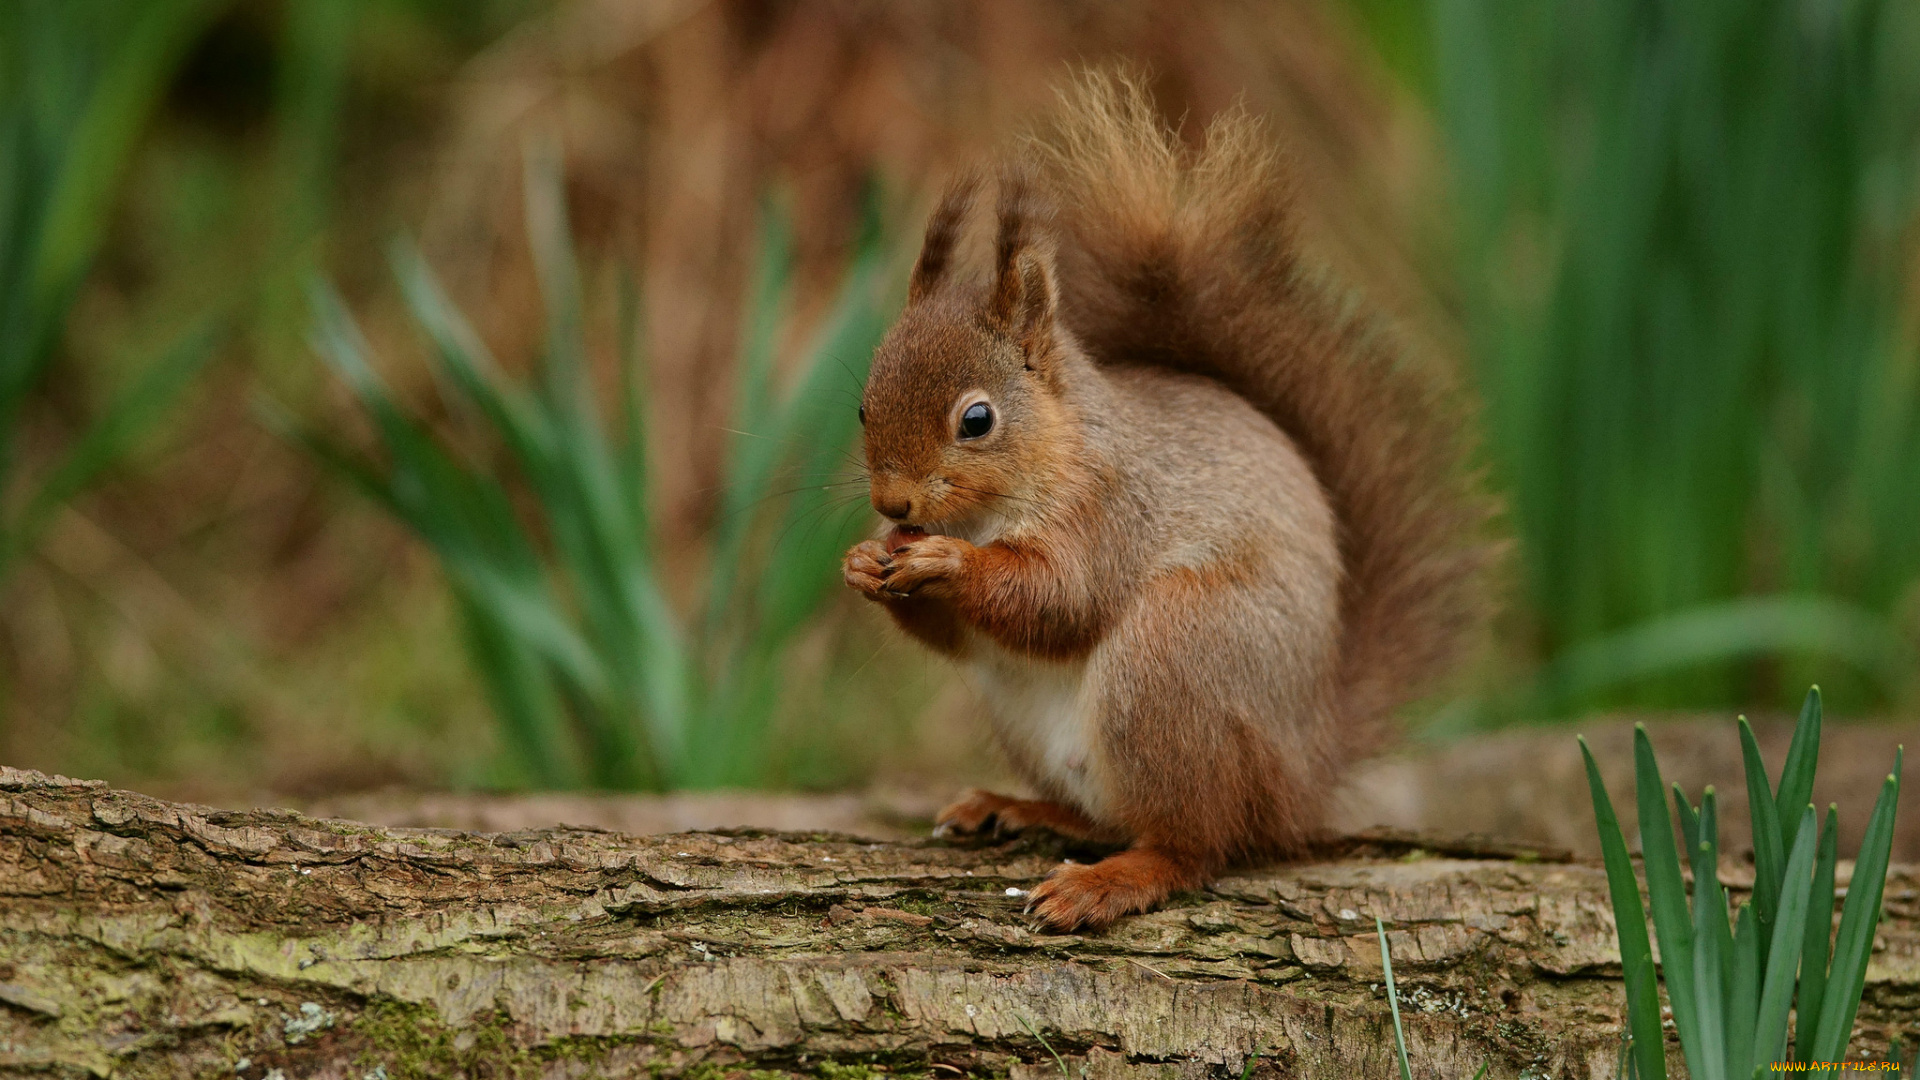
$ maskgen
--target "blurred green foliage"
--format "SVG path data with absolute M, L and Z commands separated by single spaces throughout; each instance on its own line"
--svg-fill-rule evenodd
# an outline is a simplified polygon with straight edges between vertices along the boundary
M 395 267 L 415 320 L 431 342 L 439 373 L 505 453 L 506 464 L 464 463 L 395 402 L 369 364 L 367 348 L 341 302 L 324 288 L 316 292 L 317 347 L 375 422 L 386 460 L 368 461 L 316 433 L 308 444 L 417 533 L 435 552 L 464 614 L 469 656 L 527 779 L 544 786 L 675 788 L 754 785 L 770 779 L 772 719 L 784 704 L 789 645 L 835 589 L 840 555 L 866 525 L 863 488 L 843 475 L 858 423 L 849 398 L 884 327 L 878 235 L 870 228 L 839 300 L 785 394 L 778 392 L 774 361 L 789 262 L 778 222 L 770 226 L 757 287 L 750 299 L 721 511 L 692 610 L 676 607 L 655 534 L 632 288 L 623 291 L 615 423 L 610 431 L 589 366 L 581 283 L 568 231 L 557 157 L 533 153 L 526 176 L 528 230 L 545 304 L 547 333 L 532 387 L 506 375 L 412 249 L 400 248 Z
M 1549 662 L 1531 708 L 1710 705 L 1776 698 L 1778 685 L 1821 681 L 1849 702 L 1884 701 L 1913 691 L 1920 552 L 1920 355 L 1902 326 L 1920 146 L 1920 9 L 1902 0 L 1631 0 L 1512 5 L 1485 0 L 1432 0 L 1402 22 L 1431 33 L 1434 101 L 1453 182 L 1459 296 L 1486 405 L 1490 449 L 1521 543 L 1533 652 Z
M 138 436 L 161 417 L 211 351 L 211 329 L 202 325 L 143 363 L 140 372 L 38 477 L 17 476 L 16 445 L 24 404 L 58 354 L 68 312 L 102 242 L 123 171 L 157 98 L 185 51 L 219 7 L 208 0 L 158 0 L 138 6 L 28 2 L 0 6 L 0 577 L 32 544 L 54 509 L 120 457 Z
M 470 55 L 548 5 L 550 0 L 19 0 L 0 5 L 0 749 L 11 761 L 136 781 L 171 780 L 225 786 L 299 778 L 306 766 L 266 750 L 334 730 L 361 770 L 384 753 L 420 760 L 419 742 L 460 719 L 438 655 L 427 655 L 443 617 L 437 604 L 413 603 L 396 619 L 405 587 L 303 643 L 300 657 L 273 656 L 259 631 L 284 617 L 282 610 L 239 610 L 251 592 L 288 606 L 302 603 L 299 583 L 259 594 L 250 575 L 284 557 L 226 526 L 249 509 L 225 502 L 185 509 L 178 470 L 209 460 L 240 465 L 213 484 L 282 476 L 269 436 L 223 428 L 210 439 L 207 421 L 260 384 L 302 399 L 318 384 L 303 344 L 310 317 L 299 288 L 304 268 L 344 257 L 397 224 L 393 149 L 435 121 L 436 92 Z M 460 774 L 489 752 L 484 739 L 434 763 Z M 108 546 L 75 562 L 73 529 Z M 284 506 L 306 484 L 295 471 L 291 484 L 265 489 Z M 246 360 L 203 375 L 214 356 Z M 375 781 L 406 767 L 375 764 Z M 92 490 L 76 515 L 61 509 Z M 404 665 L 381 659 L 405 647 Z M 344 764 L 316 761 L 320 776 Z
M 481 43 L 538 7 L 536 0 L 454 3 L 447 0 L 288 0 L 275 4 L 212 0 L 20 0 L 0 6 L 0 574 L 28 551 L 53 511 L 121 457 L 144 431 L 163 420 L 182 389 L 213 352 L 217 313 L 246 308 L 257 336 L 299 338 L 305 309 L 285 303 L 331 213 L 330 191 L 339 154 L 338 125 L 356 33 L 367 26 L 403 38 L 436 19 Z M 256 111 L 255 99 L 265 103 L 272 133 L 269 163 L 258 181 L 235 174 L 232 162 L 213 162 L 187 138 L 168 148 L 159 183 L 131 195 L 137 201 L 168 200 L 167 265 L 154 308 L 107 366 L 123 387 L 109 394 L 60 455 L 26 478 L 17 445 L 24 408 L 62 351 L 69 313 L 123 202 L 129 166 L 152 135 L 156 114 L 207 109 L 227 119 Z M 258 185 L 270 224 L 265 242 L 249 246 L 247 230 L 234 228 L 240 186 Z M 210 258 L 210 242 L 228 249 Z

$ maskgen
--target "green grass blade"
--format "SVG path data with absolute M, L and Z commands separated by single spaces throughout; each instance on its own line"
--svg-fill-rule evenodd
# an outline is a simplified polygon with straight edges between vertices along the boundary
M 614 698 L 599 713 L 606 736 L 625 746 L 645 742 L 655 773 L 674 783 L 683 774 L 691 717 L 685 705 L 686 665 L 680 661 L 682 636 L 663 601 L 643 522 L 634 516 L 636 471 L 628 463 L 638 444 L 612 445 L 595 406 L 585 344 L 585 317 L 578 268 L 567 223 L 558 148 L 550 145 L 531 148 L 526 159 L 527 228 L 547 312 L 548 334 L 538 405 L 554 435 L 552 472 L 533 479 L 554 541 L 555 552 L 581 614 L 614 679 Z
M 1854 869 L 1835 942 L 1829 980 L 1822 1003 L 1814 1049 L 1814 1061 L 1842 1060 L 1864 987 L 1890 857 L 1904 753 L 1903 748 L 1897 752 L 1894 771 L 1887 776 L 1872 813 Z
M 1677 1031 L 1689 1060 L 1704 1040 L 1696 1018 L 1695 944 L 1685 885 L 1674 840 L 1674 824 L 1666 809 L 1665 789 L 1644 724 L 1635 726 L 1636 793 L 1643 858 L 1651 912 L 1660 950 L 1661 966 Z
M 1376 926 L 1394 1031 L 1394 1042 L 1402 1080 L 1412 1080 L 1411 1068 L 1399 1009 L 1396 985 L 1383 922 L 1376 915 Z
M 163 100 L 162 87 L 191 43 L 226 3 L 216 0 L 148 0 L 131 8 L 131 24 L 106 64 L 66 142 L 50 204 L 45 207 L 32 280 L 33 308 L 50 321 L 66 309 L 65 298 L 73 292 L 104 235 L 121 173 L 150 112 Z M 40 333 L 52 333 L 51 324 Z
M 577 741 L 569 730 L 559 693 L 547 675 L 547 669 L 511 628 L 495 617 L 489 604 L 477 602 L 458 587 L 454 588 L 465 638 L 491 708 L 501 721 L 512 750 L 513 761 L 534 785 L 544 788 L 569 788 L 582 784 L 587 771 L 579 759 Z
M 1646 916 L 1621 827 L 1589 748 L 1582 737 L 1580 743 L 1599 834 L 1620 947 L 1627 1002 L 1628 1025 L 1639 1070 L 1651 1080 L 1665 1080 L 1660 1002 Z M 1663 953 L 1671 966 L 1673 953 Z M 1669 978 L 1670 995 L 1674 986 Z
M 1744 902 L 1739 908 L 1732 940 L 1733 953 L 1732 978 L 1726 989 L 1725 1004 L 1726 1043 L 1725 1047 L 1726 1071 L 1729 1077 L 1747 1077 L 1753 1070 L 1752 1048 L 1755 1034 L 1760 990 L 1760 948 L 1761 934 L 1754 905 Z
M 625 786 L 677 759 L 682 717 L 656 715 L 638 707 L 652 673 L 643 662 L 645 619 L 642 599 L 652 567 L 636 555 L 611 453 L 584 399 L 562 399 L 544 392 L 534 399 L 544 426 L 553 433 L 551 467 L 528 477 L 550 542 L 549 567 L 563 583 L 584 634 L 609 674 L 609 697 L 595 702 L 589 726 L 606 751 L 595 758 L 611 781 Z M 652 766 L 633 757 L 642 741 L 651 742 Z
M 1700 842 L 1700 822 L 1699 809 L 1688 800 L 1679 784 L 1672 784 L 1671 789 L 1676 815 L 1679 821 L 1684 849 L 1690 852 L 1695 849 Z
M 1690 866 L 1695 880 L 1695 929 L 1702 925 L 1698 909 L 1702 880 L 1708 884 L 1719 899 L 1718 918 L 1707 920 L 1704 924 L 1714 930 L 1717 938 L 1716 951 L 1721 963 L 1721 982 L 1722 994 L 1731 985 L 1733 960 L 1732 938 L 1725 893 L 1717 878 L 1718 863 L 1717 792 L 1711 784 L 1703 792 L 1700 816 L 1700 842 L 1693 850 Z
M 678 653 L 682 632 L 663 600 L 656 567 L 645 549 L 634 541 L 635 527 L 627 516 L 614 454 L 595 430 L 556 408 L 548 415 L 556 430 L 566 432 L 556 441 L 557 465 L 547 484 L 536 486 L 554 542 L 554 551 L 585 624 L 613 674 L 620 703 L 607 713 L 607 722 L 633 729 L 633 737 L 645 737 L 656 768 L 672 778 L 682 766 L 690 717 L 678 705 L 682 665 L 662 662 Z
M 623 271 L 619 278 L 617 311 L 622 419 L 616 466 L 620 491 L 627 504 L 627 521 L 631 536 L 629 552 L 637 576 L 632 588 L 636 622 L 642 632 L 642 668 L 649 673 L 643 688 L 648 714 L 655 728 L 656 750 L 669 778 L 685 774 L 686 730 L 691 723 L 690 689 L 693 683 L 683 625 L 665 596 L 655 566 L 655 527 L 650 499 L 646 414 L 642 397 L 642 328 L 638 287 L 632 273 Z
M 1063 1080 L 1071 1080 L 1071 1075 L 1064 1060 L 1045 1038 L 1039 1032 L 1034 1024 L 1027 1019 L 1024 1015 L 1016 1014 L 1016 1018 L 1022 1026 L 1053 1057 Z
M 1743 715 L 1738 721 L 1755 854 L 1755 879 L 1753 901 L 1758 919 L 1758 956 L 1764 956 L 1769 947 L 1778 911 L 1781 884 L 1785 870 L 1785 849 L 1781 840 L 1782 832 L 1767 772 L 1750 725 Z
M 569 624 L 546 587 L 537 554 L 516 517 L 503 488 L 462 468 L 397 407 L 366 359 L 366 345 L 338 297 L 317 281 L 311 290 L 316 315 L 315 346 L 321 357 L 340 375 L 372 417 L 392 459 L 393 474 L 387 482 L 391 498 L 402 518 L 436 549 L 450 573 L 462 577 L 476 599 L 493 603 L 496 611 L 589 696 L 604 695 L 608 677 L 590 647 Z
M 1808 691 L 1794 732 L 1778 786 L 1776 806 L 1782 809 L 1782 850 L 1792 842 L 1793 817 L 1797 816 L 1797 808 L 1810 804 L 1818 761 L 1823 714 L 1822 696 L 1818 685 Z
M 1783 1059 L 1797 970 L 1804 948 L 1813 870 L 1818 836 L 1817 816 L 1811 806 L 1802 807 L 1794 843 L 1784 872 L 1779 911 L 1767 960 L 1749 1060 L 1759 1065 Z
M 497 564 L 536 573 L 539 565 L 502 489 L 462 468 L 398 406 L 368 360 L 369 347 L 340 299 L 323 283 L 314 280 L 309 289 L 315 314 L 314 349 L 338 374 L 372 418 L 392 460 L 393 474 L 387 486 L 407 521 L 439 549 L 464 550 L 470 546 Z
M 527 634 L 527 618 L 512 616 L 528 604 L 515 598 L 516 590 L 476 551 L 477 545 L 458 536 L 436 513 L 405 493 L 409 486 L 318 433 L 299 429 L 276 407 L 262 403 L 267 425 L 304 447 L 319 460 L 411 528 L 437 552 L 460 609 L 464 636 L 488 699 L 514 751 L 514 762 L 532 782 L 549 787 L 574 787 L 585 779 L 573 733 L 560 713 L 558 688 L 547 675 L 553 666 L 536 644 L 538 633 Z
M 467 400 L 477 407 L 507 448 L 546 509 L 558 545 L 566 550 L 584 601 L 598 609 L 621 601 L 630 591 L 604 579 L 610 575 L 579 572 L 587 545 L 577 478 L 569 474 L 568 441 L 588 437 L 575 416 L 555 417 L 514 388 L 477 334 L 444 293 L 425 262 L 411 245 L 396 244 L 393 253 L 394 270 L 413 316 L 433 344 L 440 367 Z M 592 758 L 610 781 L 627 783 L 640 765 L 632 760 L 632 739 L 626 732 L 608 729 L 611 718 L 607 708 L 594 709 L 598 721 L 589 725 L 604 750 Z M 609 626 L 621 620 L 603 613 L 594 621 L 598 646 L 581 639 L 582 650 L 601 652 L 608 637 L 623 638 Z M 633 666 L 614 657 L 611 662 L 595 659 L 591 666 L 606 671 L 617 682 Z M 529 551 L 525 573 L 540 574 Z M 618 534 L 623 527 L 617 523 L 603 531 Z M 639 650 L 630 644 L 620 655 L 630 655 Z M 552 619 L 541 619 L 552 637 Z
M 553 434 L 542 415 L 514 389 L 480 336 L 451 301 L 416 246 L 397 240 L 390 249 L 391 266 L 413 319 L 432 343 L 440 370 L 445 372 L 462 396 L 482 413 L 512 454 L 520 468 L 531 477 L 544 476 L 551 470 Z
M 1692 1080 L 1727 1080 L 1726 1052 L 1727 1019 L 1726 1008 L 1731 942 L 1724 894 L 1712 869 L 1717 855 L 1713 843 L 1703 838 L 1693 862 L 1695 881 L 1693 907 L 1694 929 L 1694 1009 L 1700 1037 L 1699 1047 L 1685 1050 Z M 1713 793 L 1710 787 L 1703 798 L 1702 830 L 1710 835 L 1708 824 L 1713 820 Z
M 1833 934 L 1833 915 L 1837 859 L 1837 807 L 1830 805 L 1816 850 L 1814 876 L 1809 892 L 1808 912 L 1796 1000 L 1796 1027 L 1794 1039 L 1794 1058 L 1799 1061 L 1813 1061 L 1819 1017 L 1824 1003 L 1829 974 L 1830 946 Z
M 262 396 L 255 401 L 255 413 L 263 427 L 307 452 L 324 467 L 334 472 L 371 501 L 404 523 L 404 509 L 394 500 L 392 490 L 379 466 L 366 460 L 346 447 L 314 429 L 301 426 L 289 410 L 270 398 Z

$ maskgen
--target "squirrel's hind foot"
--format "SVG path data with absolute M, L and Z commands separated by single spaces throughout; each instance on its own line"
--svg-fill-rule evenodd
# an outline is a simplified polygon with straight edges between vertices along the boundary
M 1153 848 L 1136 846 L 1089 865 L 1069 863 L 1056 869 L 1031 892 L 1026 909 L 1048 929 L 1064 933 L 1079 929 L 1099 930 L 1124 915 L 1145 912 L 1158 906 L 1175 890 L 1192 887 L 1205 879 L 1204 871 L 1191 863 Z

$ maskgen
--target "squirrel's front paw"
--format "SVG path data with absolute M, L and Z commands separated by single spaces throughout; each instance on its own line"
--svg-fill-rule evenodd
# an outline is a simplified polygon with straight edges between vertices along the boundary
M 847 585 L 871 600 L 883 600 L 902 597 L 905 593 L 891 594 L 886 580 L 891 569 L 892 557 L 880 541 L 870 540 L 851 548 L 843 560 L 843 578 Z
M 1017 800 L 979 789 L 968 789 L 958 800 L 941 811 L 937 818 L 933 832 L 934 837 L 978 834 L 991 830 L 998 833 L 1019 832 L 1027 823 L 1016 814 L 1010 813 L 1017 804 Z
M 1015 799 L 978 789 L 970 789 L 938 815 L 933 833 L 935 837 L 990 833 L 996 836 L 1015 834 L 1037 827 L 1047 829 L 1065 838 L 1100 844 L 1118 840 L 1112 829 L 1094 823 L 1076 808 L 1045 800 Z
M 967 557 L 973 550 L 973 545 L 962 539 L 943 535 L 928 535 L 888 554 L 891 564 L 885 577 L 885 589 L 894 594 L 942 597 L 951 595 L 954 580 L 962 573 Z

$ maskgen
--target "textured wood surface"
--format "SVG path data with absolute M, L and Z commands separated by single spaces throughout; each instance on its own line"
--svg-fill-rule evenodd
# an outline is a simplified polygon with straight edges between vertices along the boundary
M 1387 921 L 1417 1076 L 1469 1076 L 1485 1061 L 1492 1077 L 1611 1077 L 1621 994 L 1602 872 L 1595 866 L 1495 844 L 1382 834 L 1340 842 L 1316 861 L 1239 873 L 1099 935 L 1038 935 L 1021 916 L 1021 897 L 1064 853 L 1039 839 L 979 847 L 930 841 L 878 843 L 840 834 L 693 833 L 640 837 L 570 828 L 495 834 L 380 828 L 277 811 L 227 811 L 170 803 L 92 783 L 0 768 L 0 1075 L 302 1077 L 721 1075 L 740 1068 L 837 1078 L 877 1075 L 1243 1076 L 1253 1054 L 1253 1076 L 1391 1076 L 1391 1030 L 1372 918 Z M 1856 1046 L 1884 1048 L 1893 1026 L 1920 1018 L 1920 879 L 1896 866 Z

